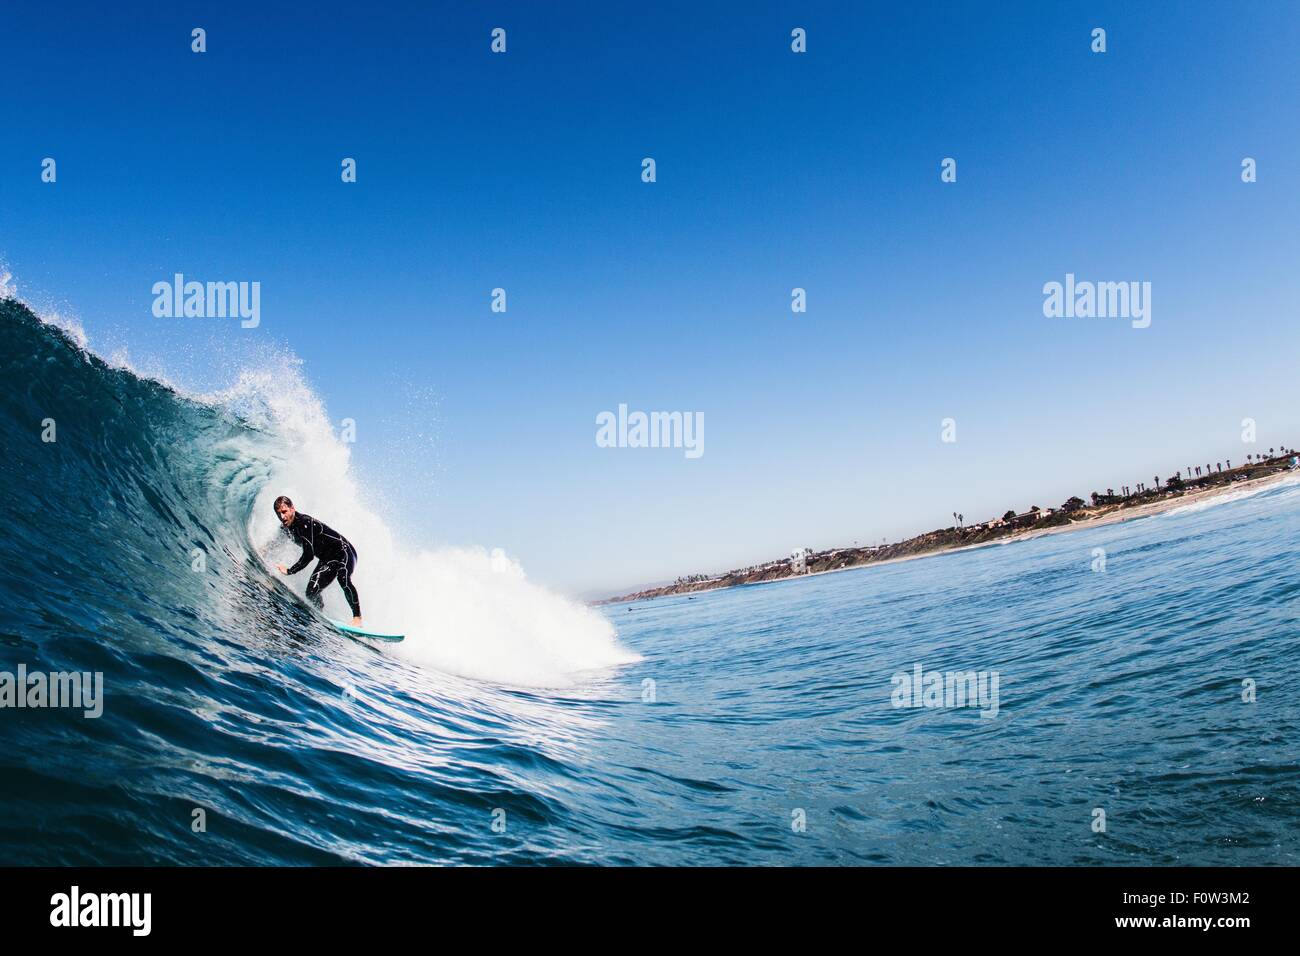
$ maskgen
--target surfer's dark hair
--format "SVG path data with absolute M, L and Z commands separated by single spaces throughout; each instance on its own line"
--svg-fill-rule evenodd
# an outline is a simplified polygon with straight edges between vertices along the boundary
M 293 503 L 289 497 L 284 495 L 282 495 L 277 497 L 273 503 L 273 510 L 278 511 L 281 505 L 285 505 L 289 507 L 293 507 Z

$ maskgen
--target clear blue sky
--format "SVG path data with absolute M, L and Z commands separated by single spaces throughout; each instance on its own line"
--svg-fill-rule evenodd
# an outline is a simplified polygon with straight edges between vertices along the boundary
M 1294 372 L 1300 295 L 1300 19 L 1293 4 L 412 3 L 316 4 L 276 11 L 261 3 L 52 4 L 6 4 L 0 18 L 5 105 L 0 131 L 0 254 L 25 295 L 75 312 L 100 352 L 116 346 L 193 378 L 227 373 L 220 356 L 278 345 L 294 350 L 333 416 L 358 420 L 357 466 L 366 484 L 405 514 L 412 538 L 506 548 L 536 580 L 584 594 L 756 562 L 799 547 L 898 537 L 950 523 L 952 510 L 976 519 L 1167 474 L 1191 462 L 1246 457 L 1239 421 L 1255 417 L 1262 445 L 1300 443 Z M 151 284 L 173 274 L 262 282 L 262 327 L 248 332 L 218 320 L 164 321 L 150 315 Z M 1044 318 L 1041 287 L 1070 271 L 1085 279 L 1152 282 L 1152 327 L 1135 331 L 1123 320 Z M 595 447 L 595 415 L 618 406 L 704 412 L 705 454 Z M 42 157 L 58 159 L 58 184 L 39 182 Z M 340 183 L 342 157 L 358 159 L 359 183 Z M 508 53 L 490 54 L 489 31 L 508 30 Z M 507 289 L 508 314 L 489 311 L 490 289 Z M 808 289 L 808 313 L 790 313 L 793 286 Z M 193 26 L 208 30 L 208 53 L 189 52 Z M 957 158 L 958 183 L 940 183 L 939 162 Z M 957 444 L 939 442 L 942 418 L 957 419 Z M 794 26 L 808 30 L 808 54 L 788 48 Z M 640 182 L 642 157 L 657 159 L 658 183 Z M 1089 51 L 1094 26 L 1108 30 L 1108 53 Z M 1258 160 L 1259 182 L 1241 183 L 1240 161 Z

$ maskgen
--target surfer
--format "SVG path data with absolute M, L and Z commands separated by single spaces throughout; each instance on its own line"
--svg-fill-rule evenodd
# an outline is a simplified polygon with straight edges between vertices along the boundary
M 301 558 L 287 569 L 281 564 L 275 565 L 280 574 L 291 575 L 301 570 L 315 557 L 319 562 L 313 572 L 307 586 L 306 595 L 318 608 L 324 608 L 320 592 L 337 578 L 353 614 L 352 626 L 363 627 L 358 594 L 351 580 L 357 561 L 357 552 L 351 543 L 338 532 L 311 516 L 297 511 L 289 497 L 281 495 L 275 499 L 273 506 L 286 534 L 303 548 Z

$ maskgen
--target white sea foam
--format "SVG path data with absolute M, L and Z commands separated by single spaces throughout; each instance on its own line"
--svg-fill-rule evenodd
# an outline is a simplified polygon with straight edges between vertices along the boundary
M 1230 491 L 1171 509 L 1163 514 L 1170 517 L 1200 512 L 1212 507 L 1246 499 L 1262 494 L 1272 492 L 1290 491 L 1300 487 L 1300 472 L 1260 486 L 1248 487 Z
M 607 618 L 529 581 L 520 565 L 500 549 L 466 548 L 412 549 L 401 537 L 401 514 L 382 513 L 350 469 L 350 447 L 335 434 L 322 402 L 304 381 L 298 361 L 285 355 L 267 368 L 244 372 L 235 386 L 214 398 L 271 434 L 275 456 L 270 465 L 271 479 L 260 493 L 250 519 L 249 536 L 255 548 L 268 548 L 267 561 L 291 564 L 298 550 L 282 536 L 271 504 L 277 495 L 287 494 L 299 508 L 342 532 L 358 548 L 359 560 L 355 578 L 367 627 L 378 631 L 405 633 L 406 641 L 391 650 L 449 673 L 530 687 L 571 685 L 578 674 L 640 659 L 620 644 Z M 350 617 L 340 589 L 332 585 L 325 593 L 326 611 L 338 620 Z M 309 573 L 305 571 L 284 581 L 302 595 Z

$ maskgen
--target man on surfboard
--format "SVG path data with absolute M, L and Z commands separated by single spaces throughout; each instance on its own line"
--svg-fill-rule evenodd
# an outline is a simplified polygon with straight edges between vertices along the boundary
M 273 506 L 286 534 L 303 548 L 301 556 L 289 569 L 277 563 L 276 568 L 281 574 L 292 575 L 303 569 L 314 558 L 319 559 L 309 581 L 306 596 L 319 608 L 324 608 L 320 592 L 337 578 L 353 614 L 352 626 L 363 627 L 358 594 L 351 580 L 357 561 L 357 552 L 351 543 L 338 532 L 309 515 L 297 512 L 291 500 L 282 495 L 275 499 Z

